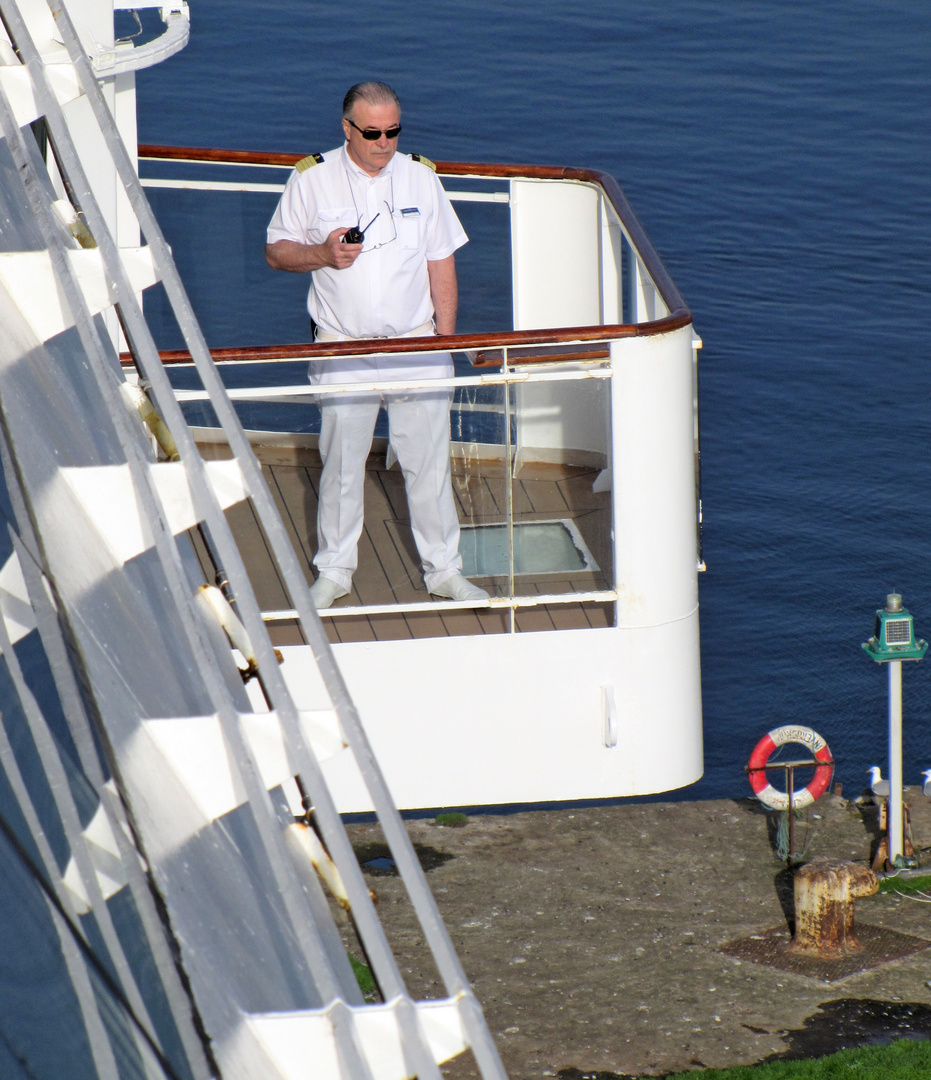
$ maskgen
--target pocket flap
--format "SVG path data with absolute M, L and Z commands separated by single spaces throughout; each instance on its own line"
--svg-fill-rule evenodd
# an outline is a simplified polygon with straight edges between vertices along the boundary
M 355 219 L 355 209 L 352 207 L 344 208 L 320 208 L 318 211 L 318 216 L 321 222 L 339 222 L 345 219 Z

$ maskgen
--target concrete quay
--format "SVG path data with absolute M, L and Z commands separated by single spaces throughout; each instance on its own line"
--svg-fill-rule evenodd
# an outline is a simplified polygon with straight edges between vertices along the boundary
M 856 928 L 864 949 L 843 963 L 795 962 L 786 950 L 792 913 L 792 878 L 774 852 L 777 816 L 751 798 L 697 802 L 652 802 L 507 814 L 475 814 L 460 828 L 442 827 L 427 819 L 409 820 L 408 828 L 468 977 L 474 986 L 510 1077 L 516 1080 L 546 1077 L 662 1076 L 676 1071 L 756 1063 L 772 1057 L 817 1057 L 846 1046 L 898 1037 L 931 1036 L 931 903 L 883 893 L 856 901 Z M 806 859 L 821 856 L 867 864 L 878 840 L 878 810 L 828 794 L 804 812 L 795 838 Z M 374 872 L 369 880 L 380 896 L 380 915 L 412 991 L 426 997 L 443 996 L 435 971 L 424 970 L 421 936 L 399 878 Z M 931 874 L 931 802 L 916 788 L 908 791 L 915 848 Z M 379 853 L 376 825 L 349 824 L 349 835 L 363 863 Z M 478 1075 L 468 1054 L 443 1067 L 450 1080 Z

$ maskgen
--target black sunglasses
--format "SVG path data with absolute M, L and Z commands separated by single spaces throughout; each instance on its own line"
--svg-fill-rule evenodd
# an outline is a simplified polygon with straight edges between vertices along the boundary
M 402 130 L 401 126 L 397 125 L 383 131 L 376 129 L 360 129 L 351 119 L 347 118 L 348 123 L 360 133 L 365 140 L 370 141 L 375 141 L 383 135 L 390 140 L 397 138 Z

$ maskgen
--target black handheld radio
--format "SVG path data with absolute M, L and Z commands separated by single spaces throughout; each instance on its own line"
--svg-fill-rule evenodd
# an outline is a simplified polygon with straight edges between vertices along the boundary
M 371 220 L 365 228 L 361 229 L 357 226 L 351 227 L 340 239 L 341 243 L 354 244 L 362 244 L 364 240 L 364 235 L 381 213 L 379 211 Z

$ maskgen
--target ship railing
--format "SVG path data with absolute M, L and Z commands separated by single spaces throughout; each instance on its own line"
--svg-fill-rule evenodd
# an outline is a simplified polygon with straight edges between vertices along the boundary
M 513 324 L 517 330 L 579 326 L 638 327 L 637 334 L 661 334 L 691 323 L 691 313 L 614 177 L 594 169 L 487 163 L 436 162 L 436 168 L 453 203 L 497 205 L 508 209 L 508 228 L 497 231 L 509 239 L 510 283 L 514 303 Z M 157 189 L 214 194 L 264 195 L 272 210 L 290 171 L 303 154 L 148 145 L 138 146 L 142 184 L 152 193 Z M 487 266 L 485 237 L 479 235 L 473 249 Z
M 424 391 L 446 385 L 452 392 L 452 464 L 467 488 L 477 474 L 509 462 L 503 510 L 495 520 L 460 503 L 465 529 L 477 544 L 484 525 L 504 526 L 508 562 L 498 575 L 472 572 L 473 577 L 497 579 L 486 607 L 507 609 L 513 631 L 516 610 L 575 604 L 612 604 L 617 598 L 611 535 L 613 515 L 608 505 L 601 514 L 596 535 L 568 539 L 584 553 L 585 572 L 575 578 L 522 575 L 515 552 L 515 535 L 524 522 L 514 512 L 522 469 L 532 462 L 592 468 L 607 490 L 611 471 L 611 362 L 631 339 L 667 335 L 691 326 L 691 314 L 614 178 L 594 170 L 442 162 L 436 167 L 461 216 L 483 206 L 494 224 L 474 216 L 465 223 L 473 241 L 457 255 L 457 265 L 472 256 L 485 274 L 498 275 L 493 292 L 508 297 L 509 309 L 496 315 L 520 329 L 397 342 L 279 343 L 274 337 L 279 325 L 307 334 L 306 317 L 293 289 L 286 298 L 293 311 L 274 307 L 289 275 L 272 275 L 275 284 L 264 293 L 267 325 L 237 329 L 229 322 L 228 309 L 247 308 L 254 320 L 254 304 L 225 295 L 216 337 L 229 339 L 248 334 L 274 343 L 210 349 L 253 442 L 282 439 L 269 433 L 273 428 L 310 429 L 306 442 L 313 446 L 316 405 L 325 395 L 363 391 Z M 299 155 L 187 148 L 140 146 L 142 182 L 158 199 L 161 219 L 172 205 L 188 203 L 187 214 L 197 217 L 199 235 L 209 227 L 211 198 L 229 196 L 223 204 L 222 231 L 236 233 L 227 212 L 242 214 L 243 228 L 254 230 L 248 258 L 260 265 L 263 227 Z M 301 365 L 314 359 L 452 350 L 456 361 L 456 380 L 444 383 L 364 384 L 311 389 Z M 458 605 L 428 600 L 425 593 L 396 588 L 368 588 L 365 601 L 329 609 L 325 618 L 441 610 Z M 196 417 L 205 394 L 182 374 L 188 357 L 184 350 L 162 350 L 162 358 L 172 369 L 176 392 L 201 441 L 210 441 L 210 428 Z M 211 270 L 200 252 L 192 253 L 191 278 L 205 299 L 225 292 L 197 282 Z M 698 485 L 697 363 L 693 361 L 693 437 Z M 560 262 L 547 255 L 555 222 L 559 222 Z M 288 606 L 265 610 L 268 622 L 294 618 Z M 281 419 L 265 422 L 272 401 L 281 409 Z M 498 432 L 494 438 L 473 434 L 480 426 Z M 183 267 L 185 255 L 175 245 L 175 257 Z M 470 279 L 467 262 L 459 280 Z M 564 251 L 567 233 L 574 248 Z M 249 268 L 239 275 L 249 285 Z M 409 567 L 397 570 L 406 581 Z
M 94 40 L 90 57 L 94 72 L 101 77 L 141 70 L 169 58 L 186 46 L 190 36 L 190 12 L 186 0 L 117 0 L 113 5 L 114 10 L 132 15 L 136 23 L 137 30 L 128 37 L 116 40 L 111 48 Z M 140 12 L 147 12 L 147 8 L 156 14 L 159 22 L 159 30 L 153 34 L 150 27 L 143 28 Z
M 612 571 L 610 489 L 592 492 L 611 471 L 609 426 L 611 366 L 609 340 L 547 342 L 513 345 L 488 336 L 474 340 L 479 348 L 465 350 L 476 372 L 449 379 L 356 382 L 312 386 L 307 382 L 228 389 L 229 396 L 247 415 L 249 405 L 285 402 L 304 416 L 323 402 L 348 394 L 408 394 L 448 392 L 453 398 L 452 470 L 460 520 L 464 573 L 490 588 L 491 598 L 476 605 L 428 599 L 422 587 L 409 588 L 417 570 L 409 558 L 378 560 L 383 573 L 356 590 L 365 602 L 347 603 L 320 613 L 326 618 L 452 610 L 466 606 L 508 610 L 510 632 L 516 631 L 516 609 L 585 604 L 612 604 L 617 598 Z M 540 409 L 531 396 L 541 390 L 545 395 L 546 433 L 552 428 L 553 401 L 569 413 L 591 413 L 600 436 L 583 446 L 564 445 L 536 435 L 532 446 L 523 433 L 534 429 Z M 217 429 L 198 425 L 198 409 L 210 399 L 203 389 L 175 390 L 200 444 L 210 444 Z M 376 522 L 371 529 L 383 528 L 382 545 L 412 548 L 405 522 Z M 403 348 L 423 355 L 447 349 L 451 339 L 404 339 Z M 332 359 L 332 344 L 293 349 L 279 360 Z M 216 358 L 228 381 L 234 381 L 236 367 L 256 361 L 256 350 L 244 350 L 243 358 Z M 262 611 L 266 622 L 292 621 L 297 615 L 291 608 Z M 253 430 L 250 437 L 258 444 L 281 443 L 274 433 Z M 355 341 L 346 356 L 373 355 L 374 345 L 363 353 Z M 286 438 L 291 448 L 302 445 L 302 437 L 292 434 Z M 314 446 L 316 435 L 303 436 L 304 446 Z M 390 355 L 383 341 L 378 356 Z

